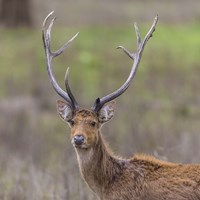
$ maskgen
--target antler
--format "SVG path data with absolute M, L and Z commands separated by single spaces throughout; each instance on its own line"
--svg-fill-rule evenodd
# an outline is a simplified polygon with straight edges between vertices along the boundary
M 156 16 L 152 25 L 149 31 L 142 42 L 137 24 L 137 23 L 134 24 L 137 40 L 138 48 L 137 46 L 137 51 L 136 53 L 132 53 L 122 46 L 118 46 L 117 49 L 122 49 L 134 62 L 130 73 L 128 78 L 124 84 L 118 89 L 112 93 L 105 96 L 101 98 L 97 98 L 92 108 L 95 112 L 97 112 L 102 108 L 104 104 L 108 103 L 108 102 L 113 100 L 119 96 L 126 91 L 129 86 L 135 75 L 141 59 L 144 48 L 149 39 L 151 38 L 156 26 L 158 20 L 158 16 Z
M 60 55 L 69 45 L 77 36 L 80 33 L 78 33 L 71 38 L 68 42 L 64 44 L 61 48 L 54 52 L 52 52 L 50 48 L 50 44 L 51 30 L 56 17 L 55 17 L 51 20 L 49 25 L 47 29 L 46 28 L 47 22 L 54 12 L 53 10 L 52 12 L 48 14 L 43 23 L 43 28 L 42 32 L 43 40 L 46 56 L 46 60 L 48 75 L 51 83 L 57 93 L 64 99 L 68 102 L 69 102 L 71 106 L 74 110 L 78 108 L 78 104 L 73 95 L 71 91 L 69 86 L 68 81 L 69 68 L 67 69 L 65 78 L 65 82 L 66 92 L 59 86 L 53 74 L 52 69 L 52 59 Z

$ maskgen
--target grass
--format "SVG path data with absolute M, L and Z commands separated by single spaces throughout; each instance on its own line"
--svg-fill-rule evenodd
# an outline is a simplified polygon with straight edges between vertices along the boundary
M 15 199 L 43 200 L 56 199 L 72 199 L 90 200 L 95 198 L 82 181 L 80 177 L 74 151 L 70 143 L 69 130 L 65 124 L 56 116 L 55 101 L 58 97 L 51 87 L 46 74 L 44 54 L 40 31 L 36 30 L 0 30 L 0 82 L 1 86 L 0 95 L 0 129 L 0 199 L 6 200 Z M 200 116 L 199 101 L 199 84 L 200 70 L 199 66 L 200 34 L 200 28 L 199 23 L 183 25 L 167 25 L 159 22 L 155 33 L 147 45 L 138 71 L 134 81 L 126 93 L 117 100 L 117 108 L 115 119 L 103 128 L 104 135 L 111 145 L 115 152 L 126 157 L 130 156 L 135 152 L 144 152 L 152 154 L 164 159 L 176 162 L 198 162 L 200 158 L 198 151 L 200 146 L 199 133 L 200 128 L 199 121 Z M 80 34 L 67 51 L 54 62 L 54 71 L 59 83 L 63 85 L 66 67 L 70 65 L 70 85 L 81 105 L 90 107 L 96 97 L 102 96 L 119 87 L 127 77 L 131 66 L 131 60 L 120 51 L 115 50 L 115 46 L 122 45 L 131 50 L 135 50 L 136 42 L 133 27 L 125 26 L 104 27 L 98 26 L 67 29 L 55 26 L 52 35 L 52 48 L 56 49 L 75 33 L 80 30 Z M 143 37 L 150 25 L 140 26 Z

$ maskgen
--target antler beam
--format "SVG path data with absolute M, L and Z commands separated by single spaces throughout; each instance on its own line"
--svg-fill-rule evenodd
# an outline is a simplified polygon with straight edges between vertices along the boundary
M 59 95 L 68 102 L 69 102 L 72 107 L 74 110 L 78 108 L 78 104 L 73 95 L 70 89 L 68 82 L 68 74 L 69 70 L 67 68 L 65 79 L 66 92 L 59 86 L 53 74 L 52 69 L 52 59 L 60 55 L 72 42 L 77 36 L 80 33 L 78 33 L 75 35 L 67 42 L 60 48 L 57 51 L 53 52 L 51 50 L 50 46 L 51 34 L 51 30 L 56 17 L 53 18 L 50 22 L 48 27 L 46 29 L 47 23 L 49 18 L 53 15 L 54 11 L 50 12 L 43 22 L 43 28 L 42 32 L 43 40 L 46 56 L 46 60 L 48 75 L 51 83 L 53 87 L 58 94 Z
M 92 108 L 95 112 L 98 112 L 102 107 L 102 106 L 110 101 L 114 100 L 116 98 L 126 91 L 134 77 L 139 65 L 139 63 L 141 59 L 144 48 L 150 38 L 151 38 L 157 24 L 158 18 L 158 16 L 156 16 L 152 25 L 150 29 L 146 35 L 143 41 L 141 39 L 140 33 L 136 22 L 134 25 L 137 39 L 137 43 L 138 45 L 136 53 L 132 53 L 122 46 L 118 46 L 117 49 L 122 49 L 126 55 L 127 54 L 134 62 L 131 71 L 128 78 L 124 84 L 118 89 L 112 93 L 105 96 L 101 98 L 97 98 Z

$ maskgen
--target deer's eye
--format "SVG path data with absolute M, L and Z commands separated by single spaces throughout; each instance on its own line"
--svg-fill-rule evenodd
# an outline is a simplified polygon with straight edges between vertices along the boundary
M 91 121 L 90 123 L 91 127 L 95 127 L 96 126 L 96 122 L 95 121 Z
M 75 121 L 74 120 L 70 120 L 69 122 L 71 126 L 74 126 L 75 125 Z

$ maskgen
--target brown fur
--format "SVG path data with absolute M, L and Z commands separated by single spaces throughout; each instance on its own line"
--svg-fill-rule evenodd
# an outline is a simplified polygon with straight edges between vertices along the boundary
M 85 110 L 81 110 L 75 114 L 73 119 L 75 123 L 72 128 L 71 135 L 72 139 L 75 134 L 83 133 L 82 134 L 87 137 L 88 146 L 85 148 L 75 148 L 81 173 L 83 178 L 88 185 L 97 195 L 102 200 L 173 200 L 200 200 L 200 165 L 188 165 L 178 164 L 162 161 L 150 156 L 142 155 L 136 155 L 129 159 L 123 159 L 116 157 L 108 147 L 99 130 L 98 116 L 91 111 Z M 91 128 L 90 123 L 92 121 L 98 122 L 95 127 Z

